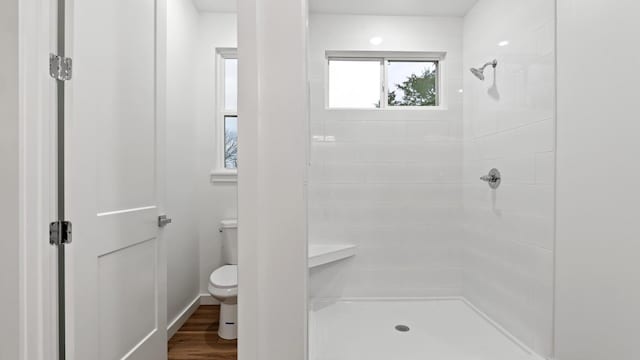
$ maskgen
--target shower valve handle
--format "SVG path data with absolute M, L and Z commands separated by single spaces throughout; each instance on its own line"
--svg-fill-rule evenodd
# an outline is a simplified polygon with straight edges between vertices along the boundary
M 480 176 L 480 180 L 487 182 L 491 189 L 497 189 L 499 186 L 501 182 L 501 175 L 498 169 L 493 168 L 489 171 L 488 175 L 485 175 L 481 177 Z

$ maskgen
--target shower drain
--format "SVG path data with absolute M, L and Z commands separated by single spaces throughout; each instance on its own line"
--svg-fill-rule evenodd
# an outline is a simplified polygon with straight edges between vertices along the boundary
M 408 326 L 404 325 L 396 325 L 394 329 L 400 332 L 406 332 L 410 331 L 410 328 Z

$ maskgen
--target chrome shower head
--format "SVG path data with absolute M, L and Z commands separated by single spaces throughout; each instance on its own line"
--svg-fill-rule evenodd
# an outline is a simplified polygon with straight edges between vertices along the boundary
M 472 74 L 478 78 L 478 79 L 483 80 L 485 79 L 484 72 L 484 70 L 483 69 L 475 68 L 471 68 L 470 70 Z
M 482 66 L 479 68 L 471 68 L 470 70 L 472 74 L 478 78 L 478 79 L 483 80 L 485 79 L 484 72 L 485 68 L 489 66 L 491 66 L 496 69 L 497 63 L 498 65 L 497 60 L 493 59 L 495 60 L 486 63 Z

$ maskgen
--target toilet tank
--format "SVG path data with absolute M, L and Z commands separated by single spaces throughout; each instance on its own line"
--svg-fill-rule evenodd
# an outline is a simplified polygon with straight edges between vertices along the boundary
M 237 232 L 237 219 L 227 219 L 221 221 L 220 226 L 220 230 L 222 234 L 222 259 L 225 264 L 230 264 L 234 265 L 238 263 L 238 255 Z

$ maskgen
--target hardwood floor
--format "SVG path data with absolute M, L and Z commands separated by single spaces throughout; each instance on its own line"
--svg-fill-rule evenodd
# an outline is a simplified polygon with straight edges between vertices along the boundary
M 168 360 L 237 360 L 237 340 L 226 340 L 219 338 L 217 333 L 219 317 L 219 306 L 205 305 L 201 305 L 196 311 L 169 341 L 168 346 Z

